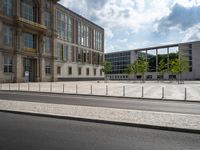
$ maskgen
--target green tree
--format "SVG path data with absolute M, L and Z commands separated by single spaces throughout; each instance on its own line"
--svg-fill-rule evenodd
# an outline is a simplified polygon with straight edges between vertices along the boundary
M 137 62 L 139 62 L 137 64 L 138 68 L 137 66 L 138 72 L 139 73 L 141 73 L 143 79 L 143 83 L 145 80 L 145 76 L 144 76 L 147 71 L 148 66 L 148 62 L 146 60 L 144 56 L 143 56 L 139 58 Z
M 181 80 L 182 82 L 182 73 L 188 71 L 189 69 L 189 64 L 187 60 L 183 58 L 179 57 L 181 58 L 177 58 L 170 61 L 170 66 L 169 68 L 171 73 L 179 76 L 178 80 L 179 84 Z
M 129 74 L 127 75 L 133 74 L 134 76 L 134 80 L 135 78 L 135 77 L 138 72 L 138 64 L 137 60 L 132 63 L 127 65 L 125 71 L 125 73 Z
M 111 62 L 104 61 L 106 62 L 103 63 L 103 67 L 102 71 L 104 72 L 105 76 L 105 81 L 107 79 L 107 75 L 112 72 L 112 66 Z
M 164 76 L 165 73 L 168 72 L 168 68 L 167 64 L 163 58 L 162 57 L 158 65 L 158 71 L 159 75 Z

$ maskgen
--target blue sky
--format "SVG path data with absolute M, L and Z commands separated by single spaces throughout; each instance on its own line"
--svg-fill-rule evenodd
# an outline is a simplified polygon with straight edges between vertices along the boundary
M 152 46 L 156 46 L 161 45 L 172 43 L 200 40 L 200 0 L 62 0 L 58 2 L 70 9 L 92 21 L 97 24 L 101 26 L 105 29 L 105 52 L 121 51 Z

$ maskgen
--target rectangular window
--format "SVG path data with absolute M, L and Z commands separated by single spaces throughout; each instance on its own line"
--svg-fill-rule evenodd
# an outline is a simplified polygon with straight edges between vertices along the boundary
M 5 26 L 4 29 L 4 44 L 8 45 L 12 45 L 13 43 L 13 32 L 11 27 L 7 26 Z
M 86 75 L 89 76 L 89 68 L 87 68 L 86 71 Z
M 51 74 L 51 65 L 50 60 L 45 60 L 45 73 L 47 74 Z
M 72 75 L 72 67 L 68 67 L 68 75 Z
M 9 16 L 13 16 L 13 0 L 3 0 L 3 14 Z
M 45 25 L 49 30 L 51 27 L 51 14 L 49 12 L 45 12 Z
M 103 70 L 101 68 L 100 70 L 100 76 L 104 75 L 103 74 Z
M 61 67 L 59 65 L 57 68 L 57 74 L 60 75 L 61 73 Z
M 94 49 L 102 51 L 102 43 L 103 45 L 102 37 L 102 33 L 100 31 L 94 30 L 93 33 L 94 35 L 93 36 L 94 44 L 93 42 L 94 46 Z
M 94 69 L 94 76 L 96 76 L 96 69 Z
M 31 21 L 35 21 L 36 19 L 34 17 L 34 10 L 33 3 L 31 2 L 29 3 L 25 1 L 24 1 L 22 2 L 21 3 L 21 16 L 26 19 Z
M 57 43 L 57 58 L 58 60 L 62 60 L 62 49 L 63 47 L 61 43 Z
M 68 60 L 68 45 L 64 45 L 63 50 L 63 60 L 66 61 Z
M 35 48 L 35 43 L 36 45 L 35 41 L 35 39 L 34 35 L 33 35 L 29 33 L 23 33 L 23 36 L 24 48 Z
M 11 73 L 12 72 L 12 68 L 13 62 L 12 57 L 6 56 L 4 56 L 4 72 L 7 73 Z
M 50 49 L 51 45 L 50 44 L 50 38 L 48 37 L 44 37 L 44 52 L 46 53 L 50 53 Z
M 78 69 L 78 75 L 81 75 L 82 73 L 82 68 L 80 66 Z
M 78 25 L 78 44 L 84 46 L 89 47 L 89 27 L 79 22 Z

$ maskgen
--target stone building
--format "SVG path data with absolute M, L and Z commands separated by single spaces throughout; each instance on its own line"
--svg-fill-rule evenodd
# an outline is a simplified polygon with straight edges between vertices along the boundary
M 0 82 L 31 82 L 46 81 L 69 80 L 91 80 L 103 78 L 102 67 L 104 48 L 104 29 L 57 3 L 57 0 L 0 0 L 0 31 L 1 35 L 0 42 Z

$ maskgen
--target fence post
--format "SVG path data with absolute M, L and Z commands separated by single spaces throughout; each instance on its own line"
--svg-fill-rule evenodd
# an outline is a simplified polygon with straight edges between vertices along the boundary
M 50 84 L 50 93 L 52 93 L 52 81 Z
M 41 90 L 41 86 L 39 82 L 39 93 Z
M 63 84 L 63 94 L 65 91 L 65 84 Z
M 78 94 L 78 85 L 76 83 L 76 94 Z
M 91 95 L 93 95 L 93 86 L 91 84 L 91 90 L 90 88 L 91 92 Z
M 108 96 L 108 85 L 106 85 L 106 96 Z
M 185 99 L 184 99 L 186 102 L 187 98 L 187 88 L 185 88 Z
M 164 87 L 162 87 L 162 99 L 164 99 Z
M 10 83 L 9 82 L 9 92 L 11 89 Z
M 144 96 L 144 87 L 142 85 L 142 99 Z
M 123 95 L 125 98 L 125 86 L 123 86 Z
M 18 83 L 18 91 L 20 91 L 20 83 Z

